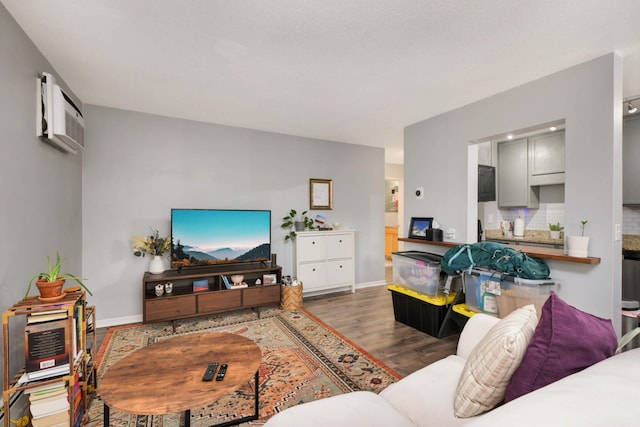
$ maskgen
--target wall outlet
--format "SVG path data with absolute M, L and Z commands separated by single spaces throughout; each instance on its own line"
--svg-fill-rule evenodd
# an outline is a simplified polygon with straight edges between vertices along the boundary
M 456 231 L 454 228 L 448 228 L 445 233 L 445 237 L 448 239 L 455 239 Z
M 423 199 L 424 199 L 424 187 L 417 187 L 415 193 L 416 199 L 420 200 Z

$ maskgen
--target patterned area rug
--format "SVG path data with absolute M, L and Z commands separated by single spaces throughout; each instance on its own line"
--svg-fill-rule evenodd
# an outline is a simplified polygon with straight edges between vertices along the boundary
M 173 336 L 205 331 L 235 333 L 246 337 L 257 343 L 262 351 L 262 361 L 259 371 L 260 420 L 241 425 L 246 427 L 262 425 L 274 414 L 294 405 L 357 390 L 380 391 L 401 377 L 306 311 L 286 311 L 275 308 L 265 308 L 260 311 L 260 318 L 255 311 L 246 310 L 214 316 L 176 322 L 175 334 L 170 323 L 163 323 L 144 325 L 139 324 L 110 328 L 98 354 L 98 380 L 112 366 L 125 356 L 135 350 Z M 209 426 L 253 414 L 253 402 L 254 386 L 252 380 L 235 393 L 204 408 L 191 408 L 191 426 Z M 185 425 L 184 414 L 169 414 L 161 416 L 134 415 L 111 410 L 111 425 L 127 427 L 178 427 Z M 98 398 L 93 398 L 88 411 L 89 421 L 88 426 L 103 426 L 103 402 Z M 175 392 L 180 394 L 180 385 L 176 384 Z

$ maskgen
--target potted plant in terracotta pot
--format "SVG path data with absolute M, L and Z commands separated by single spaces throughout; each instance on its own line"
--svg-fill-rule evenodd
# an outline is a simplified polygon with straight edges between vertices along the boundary
M 285 240 L 294 240 L 296 236 L 296 232 L 303 231 L 307 229 L 311 230 L 315 229 L 314 221 L 307 216 L 307 211 L 304 211 L 298 216 L 297 210 L 291 209 L 288 215 L 282 218 L 283 224 L 282 222 L 281 228 L 289 229 L 289 232 L 285 236 Z
M 47 257 L 48 265 L 48 271 L 39 273 L 33 276 L 29 282 L 27 290 L 24 298 L 28 297 L 34 280 L 40 292 L 39 299 L 43 301 L 53 301 L 64 298 L 65 294 L 63 290 L 64 285 L 67 279 L 74 280 L 91 295 L 93 295 L 83 282 L 84 279 L 70 273 L 61 272 L 62 265 L 64 260 L 60 257 L 59 253 L 57 253 L 55 265 L 52 263 L 49 257 Z
M 569 256 L 579 257 L 583 258 L 588 256 L 589 236 L 584 236 L 584 231 L 588 220 L 581 220 L 581 236 L 567 236 L 567 252 Z

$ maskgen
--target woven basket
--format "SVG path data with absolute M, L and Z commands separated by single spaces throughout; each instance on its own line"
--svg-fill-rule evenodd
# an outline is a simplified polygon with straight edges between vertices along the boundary
M 298 286 L 281 286 L 281 308 L 287 310 L 297 310 L 303 307 L 303 286 L 301 282 Z

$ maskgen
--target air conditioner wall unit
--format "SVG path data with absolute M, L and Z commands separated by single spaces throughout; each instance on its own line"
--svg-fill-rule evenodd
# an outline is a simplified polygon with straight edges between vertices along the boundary
M 53 143 L 65 151 L 76 154 L 79 149 L 84 149 L 84 121 L 82 113 L 78 107 L 55 82 L 55 78 L 50 73 L 43 73 L 37 80 L 37 135 Z

